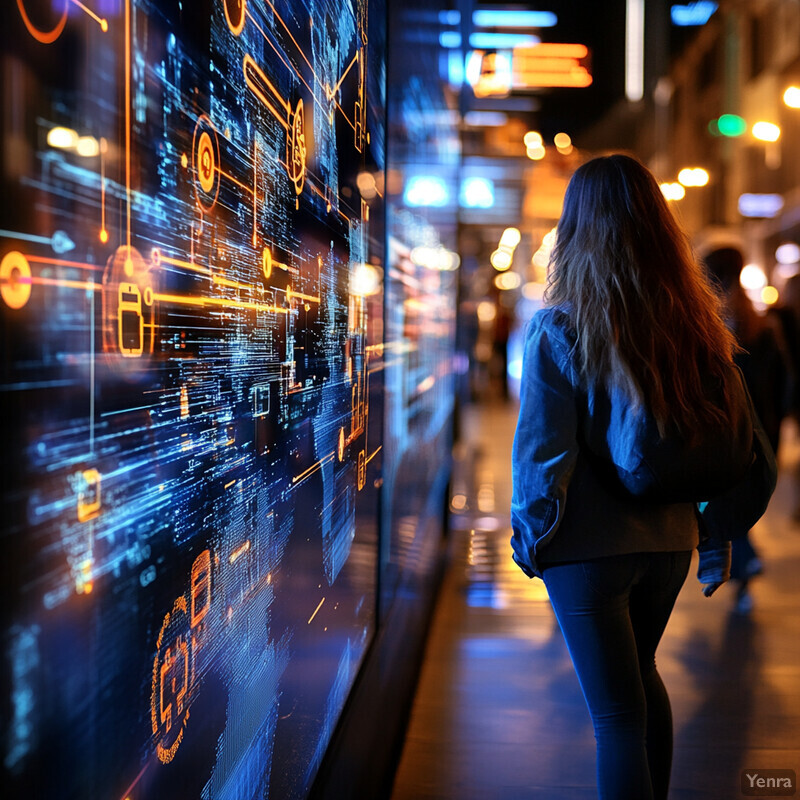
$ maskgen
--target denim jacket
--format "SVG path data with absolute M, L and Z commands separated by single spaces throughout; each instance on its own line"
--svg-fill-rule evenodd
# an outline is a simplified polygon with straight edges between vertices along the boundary
M 694 450 L 677 438 L 660 439 L 654 419 L 621 388 L 589 384 L 580 376 L 574 361 L 575 336 L 565 312 L 558 308 L 546 308 L 535 314 L 526 334 L 519 419 L 512 454 L 512 543 L 514 560 L 528 576 L 541 575 L 542 563 L 613 555 L 627 552 L 693 549 L 699 542 L 696 501 L 707 499 L 732 485 L 745 472 L 752 447 L 752 425 L 747 411 L 746 396 L 742 393 L 731 429 Z

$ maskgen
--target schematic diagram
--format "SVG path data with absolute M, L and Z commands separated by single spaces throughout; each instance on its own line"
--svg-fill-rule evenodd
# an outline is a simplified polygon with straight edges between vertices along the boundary
M 385 6 L 378 0 L 204 0 L 200 5 L 146 0 L 8 0 L 0 18 L 4 52 L 2 145 L 20 157 L 2 162 L 2 187 L 9 199 L 0 212 L 0 298 L 4 367 L 0 390 L 4 409 L 3 530 L 13 568 L 3 587 L 4 705 L 10 710 L 2 753 L 7 785 L 21 796 L 234 798 L 305 797 L 373 631 L 378 553 L 374 529 L 382 461 L 383 273 L 382 190 L 362 194 L 363 176 L 382 188 L 384 169 L 383 49 Z M 372 283 L 355 279 L 365 270 L 379 277 Z

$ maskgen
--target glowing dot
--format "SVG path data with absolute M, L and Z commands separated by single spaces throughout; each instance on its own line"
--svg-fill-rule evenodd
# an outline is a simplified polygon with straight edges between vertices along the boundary
M 181 156 L 181 164 L 184 169 L 188 166 L 188 158 L 187 156 L 184 152 Z
M 381 275 L 375 267 L 366 263 L 357 263 L 354 267 L 350 279 L 350 292 L 357 296 L 367 296 L 375 294 L 380 289 L 381 281 Z
M 680 200 L 685 197 L 685 189 L 680 183 L 674 182 L 672 183 L 666 182 L 660 184 L 660 188 L 665 198 L 671 201 Z
M 764 121 L 757 121 L 752 127 L 751 131 L 754 137 L 762 141 L 770 142 L 774 142 L 779 139 L 781 132 L 779 125 Z
M 543 141 L 541 134 L 537 132 L 533 131 L 528 131 L 523 138 L 523 141 L 527 148 L 531 148 L 541 146 Z
M 746 129 L 746 122 L 742 117 L 732 114 L 722 114 L 717 121 L 717 126 L 720 134 L 727 137 L 737 137 L 742 135 Z
M 764 303 L 768 305 L 771 305 L 777 302 L 779 295 L 778 290 L 773 286 L 768 285 L 763 288 L 761 292 L 761 298 Z
M 571 138 L 567 133 L 560 132 L 555 135 L 554 139 L 554 143 L 556 147 L 560 150 L 571 146 Z
M 89 594 L 92 592 L 93 588 L 93 584 L 92 582 L 88 582 L 84 584 L 83 591 L 85 594 Z
M 83 157 L 96 157 L 100 152 L 100 143 L 94 137 L 88 136 L 82 136 L 76 142 L 75 147 L 77 154 Z
M 55 148 L 66 149 L 75 147 L 79 138 L 77 132 L 71 129 L 60 127 L 54 127 L 47 133 L 47 141 L 48 145 Z
M 709 175 L 707 171 L 701 168 L 685 168 L 680 170 L 678 177 L 678 182 L 686 187 L 696 187 L 705 186 L 709 180 Z
M 490 263 L 496 270 L 501 271 L 507 270 L 511 266 L 512 260 L 512 255 L 505 250 L 500 250 L 498 249 L 493 252 L 490 258 Z
M 792 242 L 788 242 L 778 246 L 775 252 L 775 259 L 781 264 L 794 264 L 800 261 L 800 247 L 796 244 Z
M 134 275 L 134 267 L 132 259 L 130 257 L 126 257 L 124 264 L 124 271 L 126 276 L 131 277 Z
M 762 268 L 755 264 L 748 264 L 743 267 L 739 278 L 741 286 L 745 289 L 756 290 L 763 289 L 767 284 L 767 277 Z
M 104 33 L 108 31 L 108 22 L 106 19 L 102 19 L 101 21 L 100 19 L 100 25 L 101 29 Z
M 800 108 L 800 88 L 796 86 L 790 86 L 785 91 L 783 95 L 783 100 L 786 105 L 792 108 Z
M 109 238 L 108 230 L 102 229 L 99 234 L 99 240 L 103 243 L 107 243 Z
M 514 227 L 509 227 L 504 230 L 500 240 L 500 245 L 514 249 L 521 241 L 521 234 L 518 228 Z

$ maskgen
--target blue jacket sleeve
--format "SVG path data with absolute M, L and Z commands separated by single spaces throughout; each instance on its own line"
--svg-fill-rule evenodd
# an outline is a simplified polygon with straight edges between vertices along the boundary
M 555 533 L 563 517 L 568 485 L 578 456 L 576 392 L 573 384 L 568 342 L 561 332 L 548 325 L 549 311 L 535 315 L 527 334 L 522 369 L 520 412 L 512 452 L 512 497 L 511 510 L 513 559 L 529 577 L 540 576 L 535 554 Z

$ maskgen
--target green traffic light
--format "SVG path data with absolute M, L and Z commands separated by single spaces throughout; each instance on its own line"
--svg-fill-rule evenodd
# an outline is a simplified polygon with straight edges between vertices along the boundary
M 717 127 L 720 134 L 727 137 L 737 137 L 742 135 L 746 132 L 747 126 L 745 120 L 740 116 L 732 114 L 723 114 L 716 121 Z

